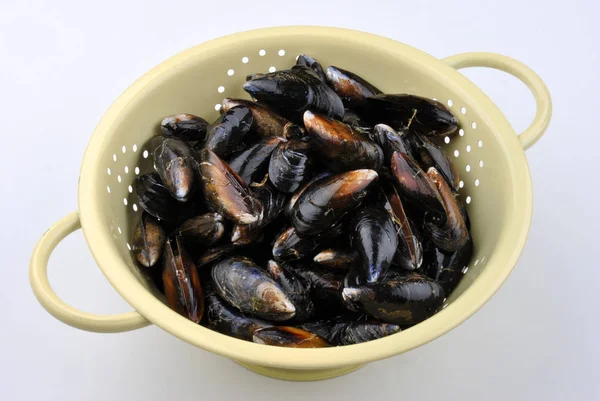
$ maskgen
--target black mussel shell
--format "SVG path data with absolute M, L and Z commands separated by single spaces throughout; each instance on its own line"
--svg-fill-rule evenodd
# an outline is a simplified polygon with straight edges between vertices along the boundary
M 411 143 L 418 160 L 423 170 L 426 171 L 431 167 L 435 167 L 443 176 L 451 188 L 455 192 L 459 190 L 459 182 L 460 180 L 457 167 L 441 148 L 422 135 L 415 133 L 411 135 L 406 135 Z
M 292 139 L 287 142 L 280 143 L 272 153 L 268 168 L 270 182 L 280 191 L 286 193 L 293 193 L 308 179 L 313 167 L 312 152 L 309 143 L 300 139 Z
M 248 184 L 255 183 L 260 183 L 263 179 L 268 171 L 271 155 L 276 147 L 287 140 L 281 137 L 266 137 L 253 145 L 234 155 L 230 158 L 228 163 L 233 170 Z
M 303 278 L 295 273 L 293 268 L 284 262 L 278 262 L 270 259 L 267 264 L 267 270 L 269 274 L 281 287 L 289 296 L 296 309 L 296 313 L 294 319 L 296 321 L 304 321 L 310 318 L 314 313 L 314 307 L 310 295 L 310 284 Z
M 194 163 L 192 150 L 185 141 L 176 138 L 166 137 L 153 150 L 155 169 L 165 186 L 174 198 L 182 202 L 186 202 L 193 193 L 197 185 L 197 179 L 194 168 Z
M 334 66 L 327 67 L 327 78 L 329 83 L 342 100 L 346 107 L 352 107 L 364 104 L 368 97 L 381 94 L 383 92 L 361 77 L 351 72 Z
M 302 66 L 310 68 L 316 73 L 323 82 L 327 83 L 327 77 L 325 72 L 323 68 L 320 63 L 313 58 L 305 54 L 303 54 L 298 56 L 296 63 L 297 66 Z
M 444 290 L 445 293 L 448 297 L 460 281 L 464 274 L 463 272 L 470 262 L 473 252 L 473 242 L 469 236 L 469 240 L 462 247 L 455 251 L 451 252 L 447 252 L 432 245 L 425 250 L 424 260 L 422 269 L 423 273 L 440 284 Z
M 161 130 L 164 135 L 178 138 L 187 141 L 204 141 L 209 123 L 202 118 L 191 114 L 182 113 L 169 116 L 164 118 L 161 123 Z
M 252 130 L 255 131 L 258 136 L 265 137 L 283 136 L 284 128 L 289 121 L 276 113 L 267 106 L 250 100 L 233 98 L 225 98 L 222 103 L 221 111 L 226 112 L 237 106 L 242 106 L 246 107 L 251 111 L 253 118 Z
M 299 328 L 288 326 L 274 326 L 254 331 L 253 342 L 260 344 L 293 348 L 321 348 L 331 346 L 323 338 L 317 335 Z
M 155 265 L 162 255 L 167 237 L 165 232 L 157 220 L 153 217 L 145 212 L 143 212 L 140 220 L 134 231 L 132 251 L 137 261 L 144 267 L 151 267 Z
M 193 205 L 189 202 L 183 203 L 179 202 L 172 196 L 167 188 L 162 182 L 158 174 L 155 172 L 142 175 L 135 179 L 134 184 L 135 192 L 138 198 L 138 203 L 141 208 L 151 215 L 159 219 L 171 222 L 175 222 L 187 217 L 193 212 Z
M 217 119 L 208 133 L 203 147 L 209 149 L 222 158 L 228 157 L 236 150 L 246 135 L 249 133 L 253 123 L 253 115 L 249 108 L 240 105 L 231 108 L 225 112 Z

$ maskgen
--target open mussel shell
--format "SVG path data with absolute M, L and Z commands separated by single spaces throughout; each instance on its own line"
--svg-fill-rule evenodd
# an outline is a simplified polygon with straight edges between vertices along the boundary
M 440 194 L 435 184 L 432 180 L 409 155 L 397 151 L 393 153 L 391 161 L 391 172 L 393 176 L 395 185 L 401 197 L 418 206 L 434 213 L 443 214 L 444 210 L 443 202 Z
M 469 240 L 469 232 L 453 193 L 442 175 L 433 167 L 428 170 L 427 174 L 435 184 L 443 202 L 445 212 L 442 220 L 438 222 L 428 220 L 425 224 L 425 230 L 435 245 L 446 251 L 455 251 L 461 248 Z
M 204 141 L 209 123 L 202 118 L 191 114 L 182 113 L 169 116 L 164 118 L 161 123 L 161 130 L 164 135 L 178 138 L 187 141 Z
M 224 300 L 242 312 L 258 317 L 270 320 L 279 321 L 291 319 L 295 316 L 296 309 L 293 303 L 284 290 L 249 258 L 238 256 L 234 256 L 222 260 L 214 265 L 211 272 L 216 291 Z
M 421 266 L 423 259 L 423 247 L 421 242 L 414 229 L 414 225 L 408 218 L 403 202 L 392 184 L 388 182 L 380 186 L 387 202 L 383 205 L 395 224 L 398 241 L 398 247 L 392 263 L 408 270 L 413 270 L 417 269 Z
M 232 156 L 229 160 L 228 165 L 241 177 L 243 181 L 249 185 L 252 183 L 260 183 L 263 179 L 268 170 L 271 155 L 278 145 L 288 141 L 284 138 L 280 137 L 266 137 L 242 151 Z
M 272 324 L 264 320 L 245 315 L 235 308 L 229 305 L 216 294 L 212 286 L 205 286 L 206 294 L 205 299 L 206 307 L 207 327 L 223 334 L 247 341 L 252 341 L 252 336 L 256 330 L 272 326 Z
M 202 318 L 204 310 L 204 302 L 203 291 L 198 273 L 195 265 L 186 251 L 183 247 L 178 237 L 171 237 L 167 242 L 164 249 L 163 258 L 163 272 L 162 276 L 163 280 L 165 294 L 169 307 L 197 324 Z
M 255 330 L 253 337 L 253 342 L 260 344 L 277 346 L 295 348 L 321 348 L 331 346 L 325 339 L 315 334 L 299 328 L 288 326 L 275 326 L 271 327 Z
M 327 230 L 342 219 L 346 214 L 356 209 L 367 194 L 372 183 L 376 181 L 379 175 L 373 170 L 361 169 L 323 178 L 312 183 L 300 196 L 294 205 L 290 214 L 290 219 L 299 236 L 319 234 Z
M 463 271 L 470 261 L 473 253 L 473 243 L 471 238 L 469 237 L 468 241 L 458 250 L 450 252 L 442 250 L 435 246 L 430 246 L 425 250 L 424 259 L 422 270 L 424 274 L 431 278 L 440 284 L 447 296 L 451 293 L 458 284 L 464 274 Z
M 276 113 L 265 105 L 245 99 L 229 98 L 225 98 L 222 103 L 221 111 L 224 113 L 237 106 L 243 106 L 249 109 L 253 117 L 252 130 L 255 131 L 258 136 L 265 137 L 283 136 L 284 128 L 289 121 Z
M 428 318 L 438 311 L 442 305 L 445 295 L 441 285 L 426 276 L 413 272 L 401 273 L 392 272 L 378 282 L 346 287 L 342 292 L 344 304 L 351 310 L 365 313 L 382 321 L 402 326 L 416 324 Z
M 177 201 L 170 193 L 166 186 L 162 182 L 157 172 L 141 175 L 135 179 L 134 186 L 138 201 L 139 206 L 149 214 L 161 220 L 172 222 L 177 222 L 193 213 L 193 205 L 189 202 L 182 203 Z
M 209 246 L 214 244 L 222 238 L 225 231 L 224 220 L 223 216 L 217 213 L 206 213 L 189 219 L 175 229 L 175 234 L 182 236 L 186 241 L 192 244 Z
M 154 167 L 161 180 L 174 198 L 181 202 L 186 202 L 190 197 L 196 188 L 197 184 L 197 180 L 194 168 L 194 163 L 192 150 L 185 141 L 174 138 L 166 137 L 153 149 L 154 161 Z
M 311 111 L 304 112 L 304 124 L 310 136 L 313 147 L 318 153 L 335 165 L 337 169 L 345 171 L 362 168 L 377 170 L 381 167 L 383 159 L 383 152 L 379 146 L 357 131 L 350 126 L 339 121 L 314 113 Z
M 326 268 L 334 270 L 346 271 L 361 264 L 361 258 L 359 253 L 353 249 L 325 249 L 314 256 L 313 261 L 320 266 Z
M 308 142 L 300 139 L 293 139 L 279 144 L 272 153 L 268 166 L 269 180 L 279 191 L 286 193 L 293 193 L 308 179 L 313 167 L 312 152 Z
M 211 150 L 220 157 L 224 158 L 232 154 L 242 142 L 245 136 L 249 133 L 253 123 L 253 115 L 248 107 L 240 105 L 231 108 L 220 116 L 213 124 L 207 135 L 204 143 L 204 147 Z
M 248 186 L 231 167 L 210 150 L 205 148 L 198 153 L 198 169 L 201 179 L 201 185 L 207 206 L 213 211 L 238 224 L 249 224 L 258 220 L 262 217 L 263 211 L 263 206 L 252 194 Z
M 424 136 L 416 133 L 407 136 L 417 157 L 420 164 L 423 170 L 426 171 L 431 167 L 435 167 L 445 179 L 451 188 L 455 192 L 459 190 L 459 184 L 460 180 L 457 167 L 441 148 L 433 143 Z
M 300 121 L 303 113 L 309 109 L 333 118 L 341 118 L 344 113 L 344 107 L 341 100 L 335 92 L 309 67 L 297 66 L 289 70 L 282 70 L 252 78 L 242 86 L 252 97 L 276 110 L 282 115 L 289 118 L 293 121 Z
M 276 190 L 266 182 L 263 186 L 252 188 L 252 192 L 255 197 L 263 206 L 263 216 L 255 222 L 244 225 L 238 224 L 234 226 L 232 233 L 231 242 L 238 244 L 248 244 L 260 237 L 262 229 L 282 214 L 287 200 L 284 194 Z
M 333 66 L 329 66 L 326 73 L 328 82 L 334 90 L 340 97 L 346 107 L 352 107 L 364 104 L 367 97 L 381 94 L 383 92 L 361 77 L 349 71 Z
M 458 120 L 443 104 L 437 101 L 423 97 L 409 94 L 380 94 L 374 96 L 368 97 L 364 107 L 366 112 L 371 118 L 379 123 L 387 124 L 396 129 L 404 129 L 408 127 L 410 130 L 430 137 L 438 137 L 446 135 L 451 135 L 458 129 Z
M 378 280 L 382 274 L 386 273 L 395 255 L 398 244 L 398 239 L 395 227 L 391 217 L 386 211 L 381 208 L 375 207 L 365 207 L 358 212 L 351 223 L 353 234 L 353 247 L 358 250 L 361 260 L 362 269 L 361 271 L 367 282 L 373 282 Z
M 305 54 L 302 54 L 297 57 L 296 64 L 298 66 L 302 66 L 310 68 L 316 73 L 323 82 L 327 82 L 327 77 L 325 72 L 323 68 L 320 63 L 313 58 Z
M 303 278 L 295 273 L 293 268 L 284 262 L 278 262 L 270 259 L 267 264 L 267 271 L 273 280 L 277 282 L 290 298 L 296 309 L 296 313 L 294 317 L 294 321 L 304 321 L 311 317 L 314 313 L 314 306 L 310 296 L 310 284 Z
M 156 219 L 150 215 L 144 212 L 139 222 L 134 231 L 133 240 L 133 252 L 136 259 L 143 267 L 150 267 L 156 265 L 163 252 L 165 243 L 167 239 L 167 235 Z

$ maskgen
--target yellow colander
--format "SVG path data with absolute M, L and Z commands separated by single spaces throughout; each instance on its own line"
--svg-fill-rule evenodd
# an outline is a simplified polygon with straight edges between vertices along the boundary
M 314 27 L 280 27 L 248 31 L 210 41 L 185 51 L 155 67 L 126 90 L 105 114 L 92 136 L 84 156 L 79 179 L 79 211 L 66 216 L 44 234 L 34 250 L 30 266 L 30 280 L 35 295 L 46 310 L 62 322 L 80 329 L 98 332 L 123 332 L 154 324 L 195 346 L 230 358 L 259 373 L 273 377 L 296 380 L 317 380 L 341 375 L 370 362 L 408 351 L 443 335 L 473 314 L 495 293 L 516 264 L 527 238 L 532 212 L 532 186 L 524 150 L 533 145 L 544 133 L 551 117 L 551 98 L 543 82 L 532 70 L 514 59 L 492 53 L 466 53 L 440 60 L 401 43 L 382 37 L 346 29 Z M 337 65 L 359 74 L 387 93 L 412 93 L 436 99 L 448 105 L 460 122 L 460 132 L 451 138 L 443 138 L 442 143 L 455 160 L 461 174 L 460 195 L 470 214 L 475 249 L 472 260 L 463 270 L 465 275 L 440 312 L 420 324 L 388 337 L 357 345 L 316 349 L 292 349 L 255 344 L 226 336 L 196 324 L 174 312 L 166 305 L 162 296 L 140 273 L 131 256 L 129 243 L 134 225 L 142 214 L 131 186 L 136 176 L 151 170 L 151 157 L 142 145 L 157 132 L 158 123 L 164 116 L 182 112 L 197 114 L 209 120 L 217 119 L 219 105 L 224 97 L 248 97 L 241 87 L 247 74 L 290 68 L 301 53 L 310 54 L 324 66 Z M 104 316 L 82 312 L 64 303 L 53 291 L 48 282 L 47 265 L 51 253 L 61 240 L 80 227 L 98 265 L 111 284 L 135 310 L 121 315 Z M 526 131 L 517 136 L 503 114 L 480 89 L 456 70 L 464 67 L 490 67 L 510 73 L 525 83 L 536 97 L 537 109 L 535 119 Z

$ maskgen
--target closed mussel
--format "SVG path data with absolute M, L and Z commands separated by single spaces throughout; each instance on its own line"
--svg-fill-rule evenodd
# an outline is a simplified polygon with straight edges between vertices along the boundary
M 138 205 L 149 214 L 161 220 L 172 222 L 178 221 L 192 213 L 192 205 L 190 202 L 182 203 L 177 201 L 170 193 L 159 177 L 157 172 L 141 175 L 135 179 L 134 184 L 135 192 L 138 198 Z
M 197 184 L 192 151 L 185 141 L 174 138 L 165 138 L 153 151 L 155 169 L 165 186 L 174 198 L 182 202 L 186 202 L 192 194 Z
M 326 340 L 319 336 L 310 332 L 295 327 L 287 326 L 275 326 L 267 328 L 261 329 L 254 332 L 253 339 L 254 342 L 260 344 L 277 346 L 295 348 L 317 348 L 328 347 L 329 345 Z
M 294 305 L 296 310 L 294 321 L 303 321 L 311 317 L 314 312 L 314 307 L 310 295 L 310 284 L 303 278 L 295 273 L 293 268 L 284 262 L 278 262 L 270 259 L 267 264 L 267 270 L 269 274 L 281 287 L 289 297 Z
M 435 167 L 445 179 L 453 191 L 459 191 L 459 182 L 460 180 L 457 168 L 450 158 L 445 154 L 441 147 L 437 146 L 424 136 L 416 133 L 411 134 L 413 135 L 407 135 L 410 141 L 423 170 L 426 171 L 431 167 Z
M 268 170 L 271 155 L 278 145 L 287 141 L 281 137 L 267 137 L 244 150 L 232 156 L 229 160 L 228 164 L 242 179 L 247 184 L 256 183 L 260 183 L 263 179 Z
M 281 287 L 251 260 L 245 257 L 235 256 L 224 259 L 213 266 L 211 273 L 217 293 L 232 306 L 244 313 L 248 313 L 254 316 L 270 320 L 278 321 L 291 319 L 295 316 L 296 310 L 291 300 Z
M 361 263 L 361 258 L 359 253 L 353 249 L 325 249 L 314 256 L 313 261 L 322 267 L 331 269 L 344 271 L 353 268 Z
M 204 143 L 204 147 L 209 149 L 222 158 L 229 156 L 238 148 L 245 136 L 249 133 L 253 123 L 253 115 L 249 108 L 241 105 L 230 108 L 220 116 L 213 124 L 208 134 Z
M 286 193 L 293 193 L 308 179 L 313 167 L 312 153 L 309 142 L 299 139 L 292 139 L 287 142 L 280 143 L 271 154 L 268 170 L 270 182 L 280 191 Z
M 157 263 L 162 254 L 167 237 L 165 232 L 156 219 L 150 215 L 144 212 L 134 232 L 133 241 L 133 252 L 137 260 L 142 266 L 151 267 Z
M 169 116 L 163 119 L 161 123 L 161 130 L 164 135 L 178 138 L 187 141 L 204 141 L 209 123 L 202 118 L 191 114 L 182 113 Z
M 222 238 L 225 231 L 224 220 L 223 216 L 217 213 L 206 213 L 189 219 L 175 229 L 175 233 L 183 237 L 187 243 L 195 245 L 203 245 L 208 246 L 212 245 Z
M 265 137 L 282 136 L 284 127 L 289 121 L 276 113 L 265 105 L 250 100 L 233 98 L 227 98 L 223 100 L 221 109 L 224 113 L 237 106 L 243 106 L 249 109 L 253 117 L 252 129 L 258 136 Z
M 335 91 L 340 97 L 346 107 L 353 107 L 361 105 L 365 103 L 367 97 L 381 94 L 383 92 L 361 77 L 349 71 L 333 66 L 329 66 L 327 69 L 327 77 L 328 81 Z
M 385 124 L 376 124 L 372 134 L 373 141 L 378 144 L 382 150 L 383 150 L 386 164 L 389 165 L 392 158 L 393 153 L 396 152 L 412 155 L 411 150 L 410 143 L 407 139 L 405 134 L 397 131 Z
M 325 72 L 323 68 L 320 63 L 313 58 L 305 54 L 302 54 L 297 57 L 296 64 L 298 66 L 302 66 L 310 68 L 316 73 L 323 82 L 327 82 L 327 77 Z
M 456 251 L 447 252 L 432 245 L 426 249 L 424 256 L 423 269 L 423 273 L 437 282 L 442 286 L 447 297 L 458 284 L 464 273 L 463 272 L 470 262 L 473 252 L 473 243 L 470 236 L 466 243 Z
M 398 325 L 371 320 L 363 321 L 353 321 L 339 317 L 336 318 L 311 322 L 302 325 L 301 328 L 325 338 L 329 343 L 336 346 L 357 344 L 382 338 L 396 333 L 400 331 L 400 327 Z

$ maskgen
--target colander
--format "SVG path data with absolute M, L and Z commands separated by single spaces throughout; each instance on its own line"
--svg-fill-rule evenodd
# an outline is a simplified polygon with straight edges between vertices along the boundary
M 527 238 L 532 214 L 532 186 L 524 150 L 533 145 L 544 133 L 551 117 L 551 98 L 543 82 L 531 69 L 511 58 L 493 53 L 466 53 L 440 60 L 399 42 L 371 34 L 346 29 L 319 27 L 279 27 L 242 32 L 207 42 L 185 51 L 162 63 L 139 79 L 121 95 L 105 114 L 92 136 L 84 156 L 79 179 L 79 210 L 64 217 L 43 235 L 33 253 L 30 266 L 31 285 L 38 300 L 48 312 L 61 321 L 76 328 L 97 332 L 123 332 L 154 324 L 192 345 L 227 357 L 260 374 L 291 380 L 313 380 L 329 378 L 349 372 L 366 363 L 405 352 L 441 336 L 471 316 L 496 292 L 516 264 Z M 389 337 L 356 345 L 318 349 L 292 349 L 255 344 L 226 336 L 193 323 L 170 309 L 159 292 L 144 277 L 133 262 L 129 243 L 134 225 L 142 214 L 132 187 L 135 177 L 152 169 L 151 156 L 143 146 L 158 130 L 158 123 L 164 116 L 182 112 L 200 115 L 209 120 L 217 119 L 219 106 L 224 97 L 248 97 L 241 88 L 247 74 L 290 68 L 301 53 L 312 55 L 325 66 L 337 65 L 359 74 L 387 93 L 412 93 L 436 99 L 448 105 L 460 121 L 460 132 L 451 138 L 442 138 L 441 143 L 454 159 L 461 173 L 460 194 L 471 216 L 475 255 L 463 271 L 465 276 L 439 313 L 419 324 Z M 99 267 L 112 285 L 135 310 L 124 314 L 105 316 L 82 312 L 63 302 L 53 291 L 48 282 L 47 265 L 51 253 L 61 240 L 81 227 L 88 245 Z M 467 67 L 489 67 L 504 71 L 523 81 L 535 95 L 537 111 L 533 123 L 518 137 L 504 116 L 489 98 L 456 69 Z

